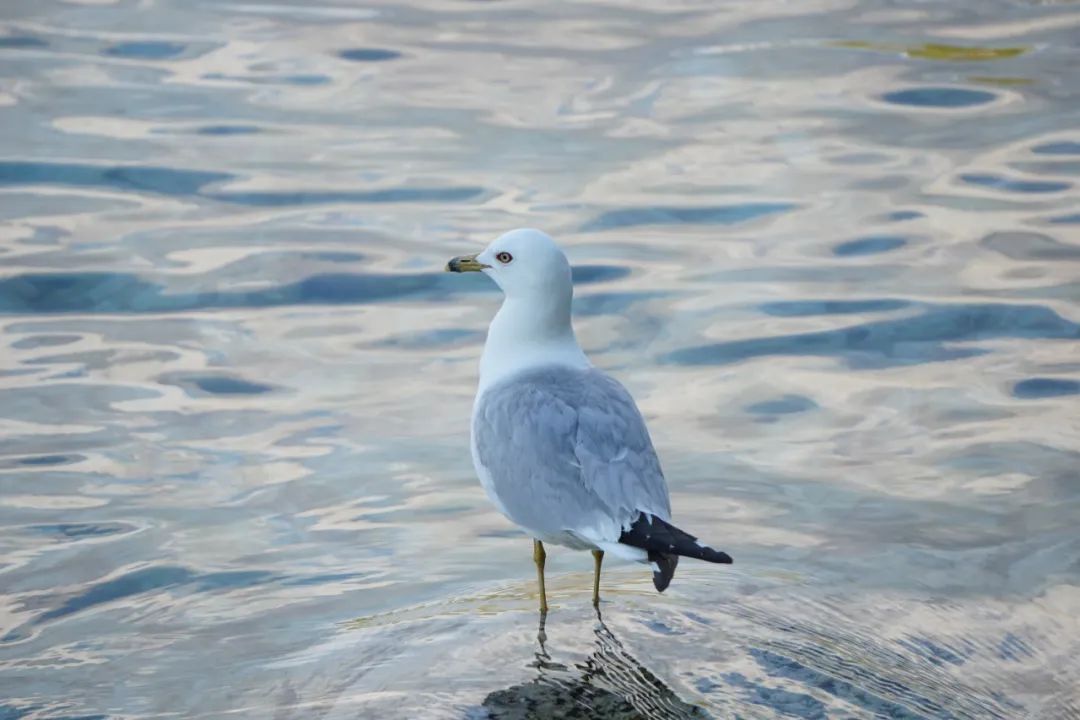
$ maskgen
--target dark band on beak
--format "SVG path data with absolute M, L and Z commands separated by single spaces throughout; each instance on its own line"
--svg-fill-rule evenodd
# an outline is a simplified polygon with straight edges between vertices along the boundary
M 452 258 L 446 265 L 446 271 L 459 273 L 468 272 L 477 272 L 490 267 L 476 260 L 476 254 Z

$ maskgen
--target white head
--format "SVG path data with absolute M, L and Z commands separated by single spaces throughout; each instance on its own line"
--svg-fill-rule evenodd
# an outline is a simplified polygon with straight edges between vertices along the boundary
M 481 390 L 502 378 L 529 367 L 551 364 L 585 367 L 590 366 L 575 338 L 571 324 L 572 280 L 571 267 L 564 253 L 547 234 L 535 229 L 517 229 L 501 235 L 479 254 L 452 258 L 445 269 L 452 272 L 483 272 L 496 282 L 506 297 L 491 324 L 481 363 Z
M 540 230 L 524 228 L 510 231 L 497 238 L 483 251 L 475 255 L 454 258 L 447 264 L 447 270 L 454 272 L 480 271 L 492 278 L 508 298 L 523 298 L 527 296 L 541 298 L 564 297 L 568 300 L 572 293 L 571 267 L 565 255 L 550 236 Z

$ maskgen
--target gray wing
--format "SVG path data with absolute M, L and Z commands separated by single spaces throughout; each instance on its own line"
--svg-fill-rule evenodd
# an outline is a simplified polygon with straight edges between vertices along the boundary
M 645 424 L 630 394 L 615 380 L 598 371 L 552 367 L 525 373 L 489 389 L 481 398 L 473 417 L 473 436 L 476 460 L 489 475 L 490 489 L 512 521 L 537 533 L 551 535 L 567 532 L 592 541 L 617 542 L 622 529 L 629 526 L 642 511 L 670 519 L 670 504 L 667 487 Z

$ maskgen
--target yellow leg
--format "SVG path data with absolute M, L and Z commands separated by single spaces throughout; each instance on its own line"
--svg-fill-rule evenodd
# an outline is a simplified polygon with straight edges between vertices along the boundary
M 604 552 L 600 550 L 593 550 L 592 553 L 594 561 L 593 605 L 598 608 L 600 600 L 599 595 L 600 578 L 601 566 L 604 555 Z
M 548 609 L 546 597 L 544 574 L 544 569 L 546 558 L 546 554 L 542 542 L 534 539 L 534 547 L 533 558 L 537 568 L 537 574 L 540 597 L 540 612 L 542 616 L 546 616 Z

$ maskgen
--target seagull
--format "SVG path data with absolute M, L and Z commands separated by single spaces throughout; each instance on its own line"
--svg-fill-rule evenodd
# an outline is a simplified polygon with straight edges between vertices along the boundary
M 542 617 L 548 612 L 544 579 L 545 543 L 591 552 L 594 558 L 593 605 L 599 607 L 600 571 L 605 554 L 651 565 L 654 588 L 662 593 L 670 584 L 680 556 L 716 563 L 733 563 L 728 553 L 715 550 L 671 524 L 670 494 L 646 425 L 631 395 L 618 381 L 593 366 L 578 343 L 570 320 L 573 291 L 570 261 L 556 243 L 543 231 L 525 228 L 504 233 L 480 253 L 452 258 L 445 269 L 453 273 L 480 272 L 494 280 L 505 297 L 489 328 L 480 363 L 479 382 L 471 419 L 471 450 L 475 470 L 490 501 L 504 515 L 532 537 Z

